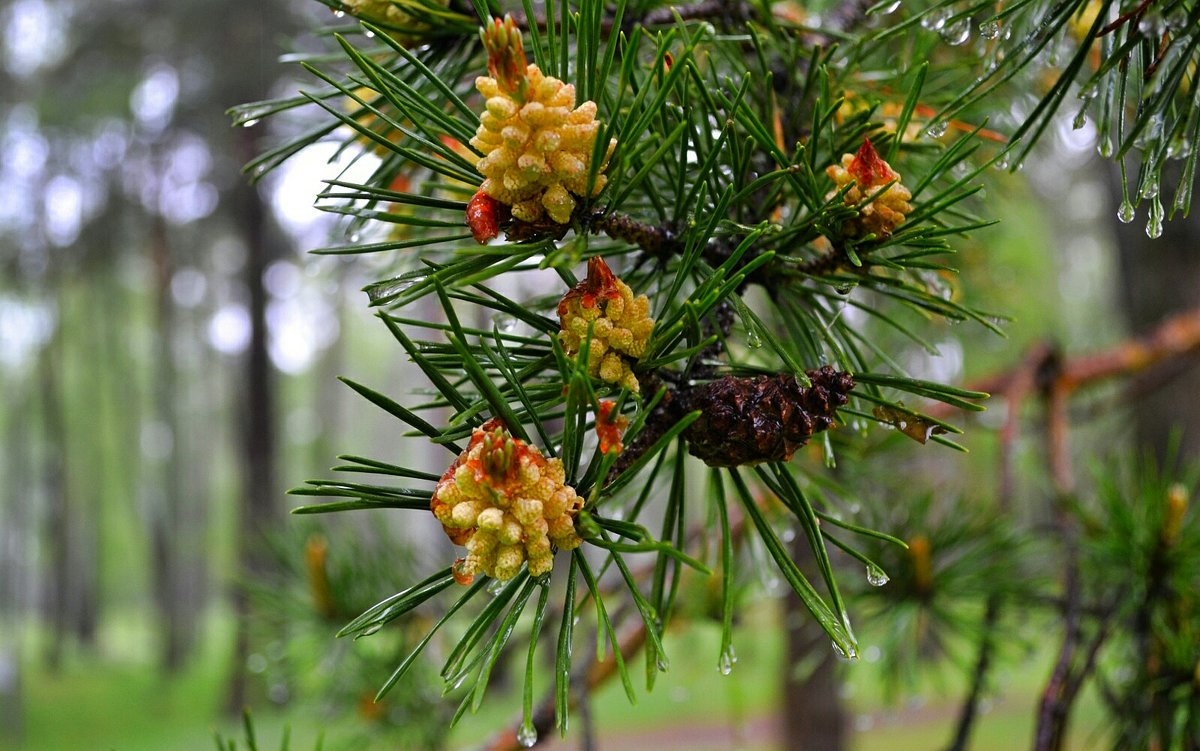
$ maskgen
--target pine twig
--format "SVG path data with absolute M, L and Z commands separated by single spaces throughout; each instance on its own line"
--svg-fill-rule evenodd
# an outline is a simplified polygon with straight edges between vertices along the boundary
M 1010 510 L 1014 491 L 1014 463 L 1015 445 L 1020 433 L 1019 406 L 1036 387 L 1035 375 L 1040 365 L 1050 353 L 1046 347 L 1038 347 L 1031 351 L 1024 360 L 1016 378 L 1012 381 L 1003 396 L 1008 407 L 1005 422 L 1000 432 L 998 465 L 997 504 L 1001 514 Z M 987 675 L 990 670 L 995 646 L 994 634 L 1000 611 L 1000 598 L 993 592 L 988 597 L 983 618 L 979 649 L 970 687 L 961 707 L 954 737 L 947 751 L 965 751 L 968 746 Z
M 987 675 L 990 670 L 995 647 L 994 632 L 999 613 L 999 601 L 996 596 L 990 595 L 985 606 L 978 654 L 972 677 L 969 691 L 961 707 L 954 738 L 947 751 L 965 751 L 968 746 L 975 719 L 977 718 L 979 705 Z
M 642 222 L 624 213 L 611 213 L 594 215 L 589 228 L 594 232 L 601 232 L 612 238 L 635 245 L 648 254 L 659 258 L 679 253 L 680 245 L 674 233 L 668 229 Z
M 1083 676 L 1072 678 L 1071 668 L 1082 637 L 1081 588 L 1079 565 L 1078 531 L 1071 518 L 1069 504 L 1075 485 L 1069 457 L 1067 399 L 1070 392 L 1065 383 L 1055 377 L 1061 369 L 1061 362 L 1053 355 L 1042 363 L 1045 368 L 1051 369 L 1050 385 L 1044 391 L 1047 459 L 1055 490 L 1055 524 L 1064 553 L 1066 602 L 1064 615 L 1065 627 L 1063 641 L 1054 668 L 1041 697 L 1035 734 L 1034 751 L 1059 751 L 1064 743 L 1070 710 Z
M 1103 351 L 1061 360 L 1047 344 L 1033 349 L 1015 368 L 979 382 L 971 388 L 1005 395 L 1009 412 L 1001 438 L 1002 450 L 1014 437 L 1020 406 L 1034 391 L 1034 384 L 1041 388 L 1046 402 L 1047 458 L 1058 496 L 1055 523 L 1064 546 L 1066 572 L 1065 593 L 1061 603 L 1066 629 L 1057 661 L 1041 697 L 1034 743 L 1035 751 L 1054 751 L 1063 745 L 1070 708 L 1084 679 L 1093 671 L 1096 655 L 1108 631 L 1102 627 L 1094 642 L 1088 646 L 1082 665 L 1076 665 L 1082 634 L 1082 617 L 1086 614 L 1079 583 L 1077 536 L 1064 507 L 1074 487 L 1067 445 L 1068 418 L 1066 408 L 1070 395 L 1112 378 L 1133 376 L 1163 362 L 1176 361 L 1200 351 L 1200 307 L 1171 317 L 1145 336 L 1131 338 Z M 974 682 L 960 714 L 958 731 L 950 749 L 963 749 L 975 714 L 972 703 L 978 699 Z M 976 665 L 975 681 L 982 681 L 989 663 L 985 636 Z M 1001 473 L 1000 496 L 1011 492 L 1011 480 Z M 953 408 L 940 404 L 929 409 L 935 415 L 948 413 Z
M 1179 359 L 1200 352 L 1200 308 L 1193 308 L 1168 319 L 1146 335 L 1130 338 L 1108 349 L 1064 359 L 1052 372 L 1042 373 L 1042 386 L 1046 388 L 1057 387 L 1069 395 L 1109 379 L 1137 375 L 1158 364 Z M 1042 368 L 1042 360 L 1032 354 L 1015 367 L 972 384 L 969 388 L 990 393 L 1008 393 L 1015 381 L 1028 377 L 1030 370 Z M 928 411 L 932 416 L 943 417 L 953 411 L 954 407 L 939 403 L 930 407 Z M 1042 344 L 1036 351 L 1049 352 L 1049 345 Z M 1020 404 L 1011 404 L 1009 409 L 1018 409 Z
M 838 244 L 825 253 L 798 265 L 794 270 L 801 274 L 813 276 L 821 276 L 852 266 L 849 255 L 843 245 Z

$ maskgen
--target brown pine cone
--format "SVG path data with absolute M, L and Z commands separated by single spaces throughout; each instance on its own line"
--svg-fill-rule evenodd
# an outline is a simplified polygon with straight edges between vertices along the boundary
M 732 467 L 770 461 L 787 461 L 814 433 L 831 428 L 838 407 L 845 405 L 854 383 L 852 376 L 827 366 L 807 373 L 812 383 L 807 389 L 790 374 L 744 378 L 728 376 L 690 389 L 686 396 L 686 411 L 699 410 L 702 415 L 682 433 L 689 443 L 689 452 L 711 466 Z

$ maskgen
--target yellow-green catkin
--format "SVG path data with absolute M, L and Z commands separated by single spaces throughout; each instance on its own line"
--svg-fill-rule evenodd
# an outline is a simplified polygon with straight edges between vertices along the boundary
M 644 354 L 654 326 L 648 298 L 644 295 L 635 296 L 629 286 L 614 275 L 601 257 L 589 258 L 587 277 L 563 297 L 557 308 L 561 327 L 559 337 L 565 352 L 573 358 L 580 353 L 591 330 L 587 364 L 590 375 L 637 392 L 640 386 L 631 366 Z
M 469 446 L 440 479 L 431 501 L 431 509 L 453 543 L 466 546 L 467 554 L 452 567 L 457 581 L 468 584 L 478 572 L 499 580 L 512 579 L 527 561 L 530 575 L 540 576 L 552 570 L 554 548 L 569 550 L 581 545 L 573 520 L 584 502 L 565 481 L 565 470 L 559 458 L 546 459 L 537 448 L 511 436 L 496 419 L 475 430 Z
M 586 101 L 576 107 L 575 86 L 543 74 L 536 65 L 526 64 L 520 32 L 509 16 L 502 22 L 494 19 L 482 34 L 489 53 L 489 76 L 476 78 L 476 88 L 487 99 L 476 134 L 469 143 L 484 155 L 475 166 L 485 178 L 480 189 L 496 200 L 511 207 L 512 217 L 523 222 L 536 222 L 547 216 L 558 225 L 568 223 L 580 197 L 596 197 L 608 181 L 602 173 L 617 142 L 610 141 L 589 194 L 587 182 L 599 126 L 596 102 Z
M 836 188 L 826 196 L 827 201 L 834 198 L 838 192 L 850 186 L 843 196 L 844 205 L 858 207 L 860 216 L 846 222 L 843 228 L 845 235 L 853 237 L 872 234 L 879 238 L 889 237 L 913 209 L 908 202 L 912 197 L 911 193 L 900 181 L 900 175 L 884 160 L 878 155 L 869 140 L 865 139 L 857 154 L 843 154 L 841 165 L 833 165 L 827 168 L 827 175 L 834 181 Z M 869 203 L 863 203 L 873 195 Z M 880 192 L 884 185 L 889 186 Z

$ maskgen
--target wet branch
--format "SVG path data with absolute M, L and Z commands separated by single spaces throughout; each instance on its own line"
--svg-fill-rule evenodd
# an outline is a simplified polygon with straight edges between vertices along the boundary
M 998 455 L 997 504 L 1001 514 L 1011 510 L 1015 482 L 1013 466 L 1016 442 L 1020 432 L 1019 406 L 1029 394 L 1034 392 L 1037 386 L 1036 374 L 1050 353 L 1047 347 L 1037 347 L 1026 356 L 1016 376 L 1002 395 L 1008 408 L 999 438 Z M 1000 611 L 1000 598 L 994 593 L 989 595 L 985 607 L 977 656 L 970 687 L 961 707 L 954 737 L 947 751 L 965 751 L 968 747 L 995 649 L 995 630 Z
M 1034 751 L 1057 751 L 1062 748 L 1075 692 L 1083 676 L 1072 678 L 1071 671 L 1082 636 L 1081 587 L 1079 565 L 1078 530 L 1072 520 L 1069 508 L 1075 487 L 1069 452 L 1068 382 L 1061 378 L 1063 362 L 1052 353 L 1042 364 L 1045 433 L 1047 460 L 1055 491 L 1054 524 L 1063 549 L 1065 607 L 1064 612 L 1065 629 L 1057 660 L 1041 697 L 1035 733 Z
M 1068 396 L 1107 380 L 1138 375 L 1155 366 L 1178 360 L 1200 352 L 1200 306 L 1169 318 L 1148 334 L 1128 339 L 1110 348 L 1093 353 L 1066 358 L 1050 371 L 1045 371 L 1042 364 L 1044 358 L 1035 357 L 1033 353 L 1050 351 L 1049 345 L 1040 345 L 1015 367 L 971 384 L 967 388 L 994 394 L 1009 394 L 1015 382 L 1029 377 L 1031 370 L 1041 370 L 1042 388 L 1059 388 Z M 955 412 L 955 408 L 940 403 L 929 406 L 928 413 L 940 418 Z M 1011 402 L 1009 409 L 1020 409 L 1020 402 Z
M 1104 609 L 1090 609 L 1083 603 L 1078 557 L 1078 533 L 1067 509 L 1074 492 L 1074 478 L 1070 463 L 1068 399 L 1077 392 L 1114 378 L 1137 376 L 1161 364 L 1180 361 L 1200 351 L 1200 307 L 1171 317 L 1146 335 L 1127 340 L 1105 350 L 1067 358 L 1059 355 L 1050 345 L 1040 345 L 1029 352 L 1016 367 L 973 384 L 971 388 L 1004 396 L 1009 411 L 1000 438 L 1000 462 L 999 503 L 1012 495 L 1011 452 L 1016 436 L 1021 405 L 1039 391 L 1043 400 L 1047 464 L 1056 493 L 1054 523 L 1064 553 L 1064 595 L 1056 603 L 1064 616 L 1065 632 L 1056 662 L 1040 699 L 1034 742 L 1034 751 L 1059 751 L 1065 742 L 1070 710 L 1086 678 L 1093 672 L 1097 655 L 1109 632 L 1111 613 Z M 990 634 L 995 618 L 989 601 L 972 684 L 963 705 L 951 751 L 966 749 L 982 683 L 990 666 Z M 1084 616 L 1098 621 L 1096 634 L 1088 641 L 1084 635 Z M 938 404 L 929 411 L 936 416 L 948 414 L 954 409 Z

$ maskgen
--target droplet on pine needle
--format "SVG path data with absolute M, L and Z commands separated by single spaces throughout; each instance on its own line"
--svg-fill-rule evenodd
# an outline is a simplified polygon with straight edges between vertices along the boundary
M 922 444 L 926 444 L 933 435 L 947 434 L 946 428 L 928 420 L 900 406 L 878 405 L 873 412 L 874 416 L 882 421 L 891 425 L 905 435 Z

